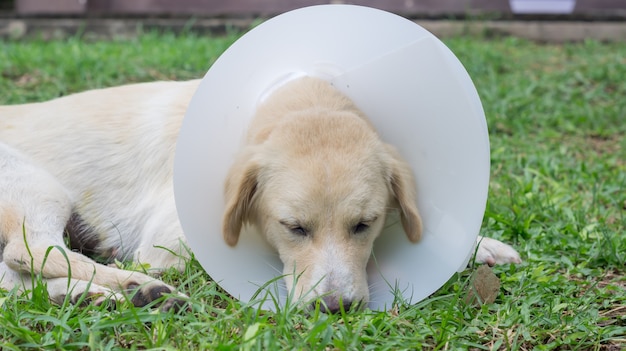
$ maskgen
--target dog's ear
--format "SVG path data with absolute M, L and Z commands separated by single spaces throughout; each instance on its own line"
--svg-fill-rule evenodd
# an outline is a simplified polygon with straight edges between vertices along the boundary
M 257 190 L 258 182 L 258 178 L 260 167 L 254 162 L 248 159 L 243 162 L 237 162 L 231 168 L 227 177 L 225 188 L 225 201 L 226 205 L 223 220 L 223 236 L 226 243 L 231 246 L 235 246 L 238 241 L 243 224 L 249 220 L 252 208 L 254 196 Z
M 387 145 L 392 158 L 391 165 L 390 188 L 396 204 L 400 212 L 401 220 L 404 230 L 409 240 L 414 243 L 418 242 L 421 238 L 422 230 L 422 221 L 416 205 L 416 186 L 410 166 L 402 159 L 400 155 L 394 147 Z

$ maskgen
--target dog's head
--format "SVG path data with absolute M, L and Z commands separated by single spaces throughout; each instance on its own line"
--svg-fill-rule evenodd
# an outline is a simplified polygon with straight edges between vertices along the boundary
M 421 235 L 421 220 L 416 206 L 414 181 L 409 167 L 392 147 L 382 142 L 368 122 L 357 114 L 349 111 L 317 110 L 313 109 L 285 119 L 275 125 L 262 143 L 247 147 L 231 169 L 226 184 L 226 208 L 223 225 L 224 240 L 231 246 L 237 245 L 242 225 L 247 222 L 255 225 L 279 254 L 284 266 L 287 288 L 294 289 L 296 295 L 308 298 L 322 297 L 324 310 L 338 311 L 341 303 L 346 310 L 354 305 L 366 305 L 369 298 L 366 269 L 374 241 L 382 231 L 388 211 L 398 209 L 405 232 L 411 242 L 417 242 Z

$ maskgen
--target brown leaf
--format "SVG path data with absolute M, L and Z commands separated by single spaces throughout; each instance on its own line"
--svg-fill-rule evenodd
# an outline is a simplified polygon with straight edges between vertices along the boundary
M 492 271 L 490 267 L 486 265 L 482 265 L 472 274 L 472 281 L 468 292 L 464 301 L 469 304 L 474 304 L 476 303 L 480 305 L 493 303 L 497 297 L 500 287 L 500 280 Z

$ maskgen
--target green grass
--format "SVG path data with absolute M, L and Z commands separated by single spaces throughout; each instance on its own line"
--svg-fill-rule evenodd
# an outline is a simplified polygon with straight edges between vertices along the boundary
M 190 296 L 191 312 L 176 314 L 124 305 L 112 311 L 97 307 L 56 306 L 49 303 L 44 292 L 36 288 L 31 297 L 0 291 L 0 345 L 3 350 L 49 349 L 163 349 L 221 350 L 298 349 L 315 350 L 414 349 L 447 350 L 461 349 L 524 350 L 626 350 L 626 45 L 591 42 L 563 45 L 539 45 L 513 38 L 498 39 L 458 38 L 445 41 L 467 67 L 483 101 L 491 134 L 492 160 L 492 179 L 482 234 L 510 242 L 522 253 L 524 264 L 517 266 L 503 266 L 493 269 L 503 283 L 495 303 L 477 307 L 464 303 L 470 269 L 454 277 L 432 297 L 411 306 L 401 304 L 392 311 L 327 315 L 316 313 L 306 314 L 289 307 L 275 313 L 259 311 L 227 297 L 194 261 L 189 263 L 184 273 L 169 271 L 163 279 L 179 287 Z M 236 36 L 218 38 L 147 33 L 133 40 L 84 41 L 74 38 L 61 41 L 0 41 L 0 104 L 44 100 L 86 89 L 130 82 L 199 77 Z

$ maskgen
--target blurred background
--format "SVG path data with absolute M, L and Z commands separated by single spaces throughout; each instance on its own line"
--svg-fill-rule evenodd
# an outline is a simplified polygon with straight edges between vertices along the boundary
M 246 29 L 262 20 L 293 9 L 306 6 L 333 3 L 345 3 L 368 6 L 389 11 L 414 20 L 440 37 L 477 33 L 495 36 L 508 35 L 546 42 L 577 41 L 588 39 L 607 41 L 618 41 L 626 38 L 626 0 L 357 0 L 353 1 L 331 0 L 327 1 L 315 0 L 106 0 L 0 0 L 0 36 L 20 37 L 32 34 L 55 37 L 74 34 L 78 31 L 99 36 L 133 35 L 139 29 L 165 28 L 173 30 L 192 30 L 202 32 L 222 32 L 229 29 Z

